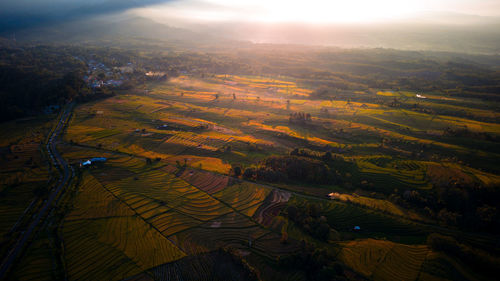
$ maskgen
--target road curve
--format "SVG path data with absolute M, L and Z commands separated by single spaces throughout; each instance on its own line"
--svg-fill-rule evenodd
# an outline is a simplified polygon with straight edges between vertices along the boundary
M 24 248 L 28 240 L 43 218 L 53 206 L 54 201 L 58 196 L 63 188 L 68 182 L 72 174 L 70 171 L 71 168 L 56 149 L 56 141 L 58 137 L 69 117 L 73 106 L 72 102 L 65 107 L 56 127 L 52 133 L 47 144 L 47 150 L 52 163 L 56 167 L 60 167 L 63 172 L 58 181 L 57 186 L 53 188 L 47 200 L 33 220 L 14 245 L 9 252 L 3 259 L 0 269 L 0 280 L 4 280 L 8 271 L 17 257 Z

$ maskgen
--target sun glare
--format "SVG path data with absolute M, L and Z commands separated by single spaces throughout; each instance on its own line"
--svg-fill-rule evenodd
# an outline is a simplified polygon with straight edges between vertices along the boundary
M 399 17 L 415 10 L 415 5 L 396 0 L 371 1 L 369 0 L 329 1 L 316 0 L 304 1 L 289 1 L 283 0 L 273 1 L 257 0 L 252 4 L 262 8 L 261 13 L 249 14 L 252 20 L 272 22 L 292 22 L 296 21 L 301 22 L 359 22 L 376 20 Z M 223 3 L 229 1 L 221 0 Z
M 214 21 L 238 21 L 261 22 L 304 22 L 311 23 L 368 22 L 401 18 L 422 8 L 419 1 L 409 1 L 387 0 L 372 1 L 368 0 L 333 1 L 315 0 L 304 1 L 270 0 L 237 1 L 227 0 L 191 0 L 187 1 L 176 1 L 165 4 L 159 7 L 144 8 L 139 11 L 155 18 L 162 17 L 171 17 L 191 20 Z

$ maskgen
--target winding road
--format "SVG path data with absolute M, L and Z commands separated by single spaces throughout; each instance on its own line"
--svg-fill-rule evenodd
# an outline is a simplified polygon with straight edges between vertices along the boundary
M 49 196 L 32 221 L 13 246 L 6 256 L 3 258 L 0 269 L 0 280 L 4 280 L 8 271 L 18 256 L 25 247 L 29 239 L 44 217 L 55 205 L 53 205 L 54 201 L 59 195 L 61 191 L 68 183 L 74 173 L 73 168 L 69 166 L 65 160 L 61 156 L 56 147 L 57 141 L 60 134 L 69 118 L 73 107 L 73 103 L 69 103 L 64 109 L 56 127 L 53 131 L 46 146 L 49 156 L 53 165 L 60 168 L 62 172 L 55 188 L 52 189 Z

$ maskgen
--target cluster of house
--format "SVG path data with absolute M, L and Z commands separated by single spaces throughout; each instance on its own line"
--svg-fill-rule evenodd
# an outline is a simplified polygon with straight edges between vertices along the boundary
M 114 67 L 114 69 L 122 73 L 133 73 L 134 71 L 134 67 L 132 63 L 130 62 L 128 63 L 127 64 L 127 65 L 119 67 Z
M 108 159 L 104 157 L 96 157 L 85 161 L 80 162 L 80 167 L 89 166 L 93 164 L 94 163 L 104 162 Z
M 327 197 L 332 200 L 334 200 L 339 199 L 340 195 L 338 192 L 334 192 L 327 194 Z
M 86 78 L 85 80 L 90 87 L 95 88 L 99 88 L 105 86 L 112 86 L 114 87 L 119 86 L 123 84 L 123 81 L 121 80 L 113 80 L 113 79 L 105 81 L 97 79 L 98 78 Z
M 122 74 L 129 73 L 133 72 L 133 67 L 132 63 L 128 63 L 126 66 L 120 67 L 115 67 L 114 69 L 119 72 L 120 75 L 115 75 L 111 69 L 102 63 L 97 62 L 94 60 L 90 60 L 88 63 L 88 67 L 87 76 L 83 76 L 85 81 L 90 87 L 95 88 L 99 88 L 105 86 L 110 86 L 115 87 L 119 86 L 123 84 L 125 79 Z M 115 76 L 115 79 L 103 79 L 106 77 L 112 77 Z M 96 73 L 104 74 L 104 78 L 99 75 Z

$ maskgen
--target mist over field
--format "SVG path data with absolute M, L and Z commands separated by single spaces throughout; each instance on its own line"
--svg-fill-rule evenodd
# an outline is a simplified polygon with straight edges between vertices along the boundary
M 0 2 L 0 258 L 0 280 L 74 280 L 161 281 L 166 280 L 321 281 L 334 280 L 415 281 L 496 280 L 500 262 L 500 3 L 495 0 L 377 0 L 326 1 L 262 0 L 145 0 L 4 0 Z

